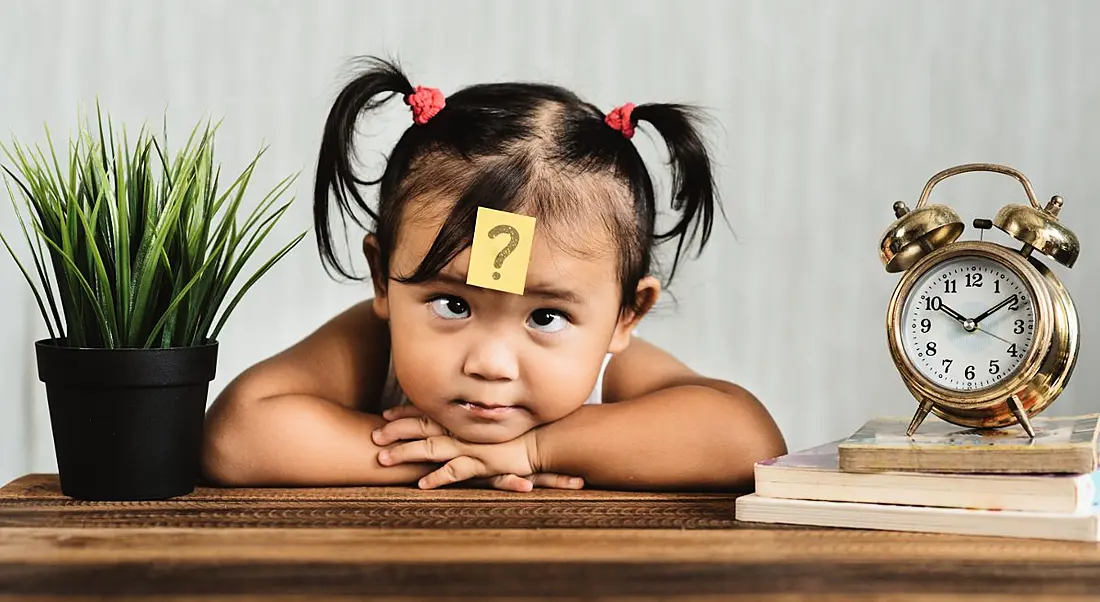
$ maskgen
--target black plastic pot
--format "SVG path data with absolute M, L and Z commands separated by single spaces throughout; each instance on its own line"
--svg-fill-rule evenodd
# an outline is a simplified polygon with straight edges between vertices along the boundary
M 155 500 L 184 495 L 193 492 L 200 470 L 204 417 L 209 385 L 215 376 L 218 342 L 196 347 L 165 349 L 97 349 L 62 347 L 53 339 L 35 342 L 39 377 L 45 384 L 61 486 L 64 495 L 83 500 Z

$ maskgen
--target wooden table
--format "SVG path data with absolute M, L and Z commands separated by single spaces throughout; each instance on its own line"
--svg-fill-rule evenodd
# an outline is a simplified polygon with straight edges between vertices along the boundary
M 1090 544 L 848 530 L 771 527 L 735 522 L 732 495 L 539 491 L 529 494 L 457 489 L 429 492 L 397 488 L 268 489 L 203 489 L 178 500 L 137 503 L 84 503 L 62 497 L 54 475 L 30 475 L 0 489 L 0 600 L 33 595 L 37 599 L 192 599 L 319 600 L 352 597 L 398 600 L 434 600 L 452 596 L 471 600 L 556 599 L 794 600 L 810 596 L 839 600 L 894 599 L 942 600 L 966 593 L 965 600 L 1085 599 L 1100 594 L 1100 546 Z

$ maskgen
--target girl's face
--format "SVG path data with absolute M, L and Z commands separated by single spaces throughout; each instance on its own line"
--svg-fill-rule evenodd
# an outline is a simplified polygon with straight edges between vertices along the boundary
M 375 310 L 390 323 L 392 363 L 399 383 L 413 405 L 462 440 L 491 444 L 513 439 L 537 426 L 558 420 L 581 406 L 594 388 L 605 354 L 624 350 L 639 316 L 630 311 L 621 316 L 616 254 L 609 252 L 584 259 L 552 247 L 536 226 L 523 296 L 465 285 L 470 251 L 463 251 L 432 280 L 417 284 L 403 284 L 392 279 L 382 286 L 376 281 Z M 413 273 L 437 236 L 442 221 L 423 217 L 402 223 L 391 261 L 391 274 L 406 275 Z M 655 279 L 647 278 L 639 286 L 639 300 L 655 301 L 658 288 Z M 613 249 L 608 239 L 602 248 Z

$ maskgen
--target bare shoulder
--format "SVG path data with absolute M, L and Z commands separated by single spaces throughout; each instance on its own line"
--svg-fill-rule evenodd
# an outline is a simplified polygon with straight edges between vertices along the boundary
M 301 340 L 284 350 L 255 364 L 236 378 L 218 398 L 232 397 L 256 400 L 285 395 L 307 395 L 325 399 L 347 407 L 366 410 L 380 394 L 388 368 L 389 348 L 388 325 L 374 312 L 372 302 L 368 300 L 355 305 L 332 318 Z
M 738 385 L 725 381 L 708 377 L 695 371 L 667 351 L 648 341 L 635 336 L 625 351 L 612 357 L 605 372 L 603 388 L 604 400 L 609 403 L 635 398 L 657 391 L 677 386 L 700 385 L 719 389 L 741 400 L 759 403 L 750 392 Z
M 612 357 L 605 371 L 603 386 L 603 398 L 607 403 L 635 398 L 659 390 L 675 386 L 698 383 L 703 377 L 665 350 L 639 337 L 634 337 L 626 349 Z

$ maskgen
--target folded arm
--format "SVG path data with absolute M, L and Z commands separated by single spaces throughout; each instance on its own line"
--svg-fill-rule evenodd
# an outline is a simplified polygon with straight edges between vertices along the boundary
M 389 349 L 386 325 L 374 314 L 369 302 L 361 303 L 336 317 L 296 345 L 246 370 L 220 394 L 206 415 L 202 471 L 207 479 L 220 485 L 249 486 L 372 485 L 413 483 L 433 469 L 431 463 L 384 467 L 377 463 L 378 447 L 371 441 L 371 431 L 385 424 L 383 417 L 364 412 L 378 396 L 384 382 Z
M 405 441 L 381 454 L 379 460 L 388 467 L 418 462 L 435 462 L 442 466 L 421 480 L 420 487 L 433 488 L 480 477 L 547 473 L 580 477 L 587 486 L 600 488 L 666 490 L 747 489 L 752 485 L 754 462 L 787 453 L 783 438 L 769 414 L 751 394 L 730 383 L 700 377 L 663 352 L 644 342 L 631 343 L 631 351 L 613 359 L 605 376 L 604 404 L 586 405 L 558 421 L 538 427 L 516 439 L 504 443 L 476 444 L 455 439 L 438 425 L 408 410 L 376 435 L 381 442 Z
M 587 486 L 618 489 L 740 489 L 752 486 L 754 462 L 786 453 L 786 446 L 778 427 L 763 405 L 750 392 L 728 382 L 701 377 L 668 354 L 641 339 L 636 339 L 609 364 L 605 378 L 605 404 L 584 406 L 557 422 L 540 427 L 535 431 L 538 470 L 583 476 Z

